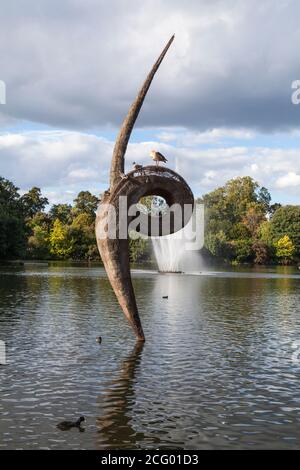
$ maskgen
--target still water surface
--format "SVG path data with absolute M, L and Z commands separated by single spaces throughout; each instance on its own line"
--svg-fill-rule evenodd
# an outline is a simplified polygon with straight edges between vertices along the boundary
M 204 272 L 199 275 L 165 275 L 144 271 L 134 273 L 134 284 L 147 341 L 144 346 L 136 344 L 131 331 L 121 313 L 103 270 L 99 268 L 26 265 L 25 267 L 0 269 L 0 339 L 7 343 L 7 364 L 0 367 L 0 449 L 18 448 L 31 449 L 189 449 L 300 448 L 300 331 L 300 277 L 296 270 L 247 271 L 230 273 L 219 271 Z M 86 416 L 85 432 L 57 430 L 56 424 L 63 419 L 75 419 L 82 414 Z M 99 334 L 104 339 L 100 347 L 94 340 Z

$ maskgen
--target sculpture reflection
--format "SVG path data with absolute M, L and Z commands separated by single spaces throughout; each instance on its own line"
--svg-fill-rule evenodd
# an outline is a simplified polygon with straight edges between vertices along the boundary
M 144 439 L 144 433 L 136 432 L 132 425 L 132 412 L 135 402 L 135 378 L 141 359 L 144 342 L 137 342 L 132 352 L 125 359 L 122 363 L 119 374 L 115 379 L 110 382 L 105 392 L 105 396 L 99 397 L 99 404 L 103 410 L 103 415 L 97 419 L 98 435 L 98 448 L 103 449 L 108 448 L 112 449 L 114 448 L 119 449 L 123 447 L 138 448 L 137 443 Z

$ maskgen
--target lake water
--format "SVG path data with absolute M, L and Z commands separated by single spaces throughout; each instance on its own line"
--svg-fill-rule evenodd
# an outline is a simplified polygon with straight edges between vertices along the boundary
M 145 346 L 137 344 L 101 268 L 54 265 L 31 265 L 15 268 L 0 268 L 0 339 L 6 342 L 7 364 L 0 366 L 0 449 L 213 449 L 300 448 L 300 351 L 300 277 L 296 269 L 284 268 L 254 271 L 245 269 L 241 272 L 205 271 L 197 275 L 164 275 L 149 271 L 133 272 L 134 285 L 146 338 Z M 83 414 L 86 418 L 85 432 L 58 430 L 55 424 L 64 419 L 75 419 Z M 96 343 L 95 338 L 102 335 L 102 345 Z

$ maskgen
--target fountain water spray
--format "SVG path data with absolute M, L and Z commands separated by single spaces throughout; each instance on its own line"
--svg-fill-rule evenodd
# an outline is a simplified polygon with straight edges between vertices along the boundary
M 198 250 L 194 251 L 187 248 L 187 244 L 196 236 L 193 229 L 193 219 L 195 215 L 194 213 L 193 216 L 183 229 L 173 234 L 159 237 L 152 237 L 152 245 L 159 271 L 167 273 L 177 273 L 198 271 L 202 266 L 202 258 Z
M 182 272 L 181 261 L 185 252 L 184 243 L 173 235 L 169 235 L 161 237 L 152 238 L 152 243 L 154 252 L 158 267 L 160 272 Z

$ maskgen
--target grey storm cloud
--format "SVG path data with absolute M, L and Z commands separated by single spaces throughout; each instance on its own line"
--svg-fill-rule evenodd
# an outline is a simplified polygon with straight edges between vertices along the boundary
M 300 4 L 297 0 L 275 2 L 271 0 L 234 1 L 194 0 L 185 1 L 173 0 L 67 0 L 63 2 L 56 0 L 26 1 L 6 0 L 1 3 L 0 59 L 0 79 L 7 83 L 7 104 L 0 108 L 0 125 L 26 120 L 64 128 L 84 129 L 119 125 L 148 70 L 170 36 L 175 33 L 176 39 L 155 79 L 138 122 L 138 126 L 178 126 L 203 130 L 222 126 L 258 129 L 262 131 L 296 128 L 300 122 L 300 107 L 291 104 L 291 82 L 300 78 L 300 57 L 298 49 L 300 38 L 299 18 Z

